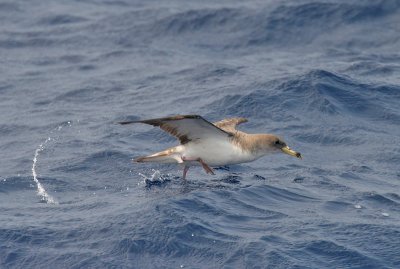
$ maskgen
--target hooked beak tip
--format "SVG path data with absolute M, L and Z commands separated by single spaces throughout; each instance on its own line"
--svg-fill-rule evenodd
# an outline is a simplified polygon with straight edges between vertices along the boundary
M 283 152 L 284 153 L 290 155 L 294 157 L 296 157 L 300 159 L 302 159 L 302 157 L 301 153 L 295 151 L 286 146 L 281 149 Z

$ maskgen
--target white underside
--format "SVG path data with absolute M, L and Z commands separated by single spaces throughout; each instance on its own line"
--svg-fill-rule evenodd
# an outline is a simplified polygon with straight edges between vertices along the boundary
M 243 149 L 232 143 L 228 140 L 214 139 L 208 139 L 195 142 L 191 142 L 187 144 L 175 147 L 176 153 L 170 156 L 170 161 L 174 161 L 182 164 L 182 157 L 188 159 L 192 159 L 201 158 L 204 162 L 210 166 L 219 166 L 249 162 L 253 161 L 259 158 L 266 153 L 255 154 Z

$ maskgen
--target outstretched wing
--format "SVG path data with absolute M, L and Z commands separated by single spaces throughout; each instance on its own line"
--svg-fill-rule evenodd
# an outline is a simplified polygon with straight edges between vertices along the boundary
M 153 119 L 135 121 L 131 121 L 119 122 L 120 124 L 143 123 L 159 127 L 166 132 L 178 138 L 181 144 L 185 144 L 189 142 L 201 139 L 218 138 L 225 139 L 233 135 L 229 133 L 214 125 L 198 115 L 178 115 L 176 116 Z
M 244 123 L 248 121 L 246 118 L 238 117 L 234 117 L 236 118 L 230 118 L 219 121 L 214 123 L 214 125 L 228 133 L 234 133 L 238 130 L 236 130 L 236 126 L 242 123 Z

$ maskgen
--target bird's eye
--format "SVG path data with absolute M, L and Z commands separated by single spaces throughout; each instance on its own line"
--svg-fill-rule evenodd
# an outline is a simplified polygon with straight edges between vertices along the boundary
M 281 141 L 277 140 L 275 141 L 275 145 L 279 145 L 281 143 L 279 142 Z

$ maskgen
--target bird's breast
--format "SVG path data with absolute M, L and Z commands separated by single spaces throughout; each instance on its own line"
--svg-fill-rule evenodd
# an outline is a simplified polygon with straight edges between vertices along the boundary
M 190 158 L 200 158 L 206 163 L 211 166 L 217 166 L 242 163 L 252 161 L 260 157 L 246 150 L 244 150 L 237 145 L 228 140 L 214 140 L 211 139 L 198 142 L 192 142 L 185 145 L 185 149 L 183 153 L 184 156 Z

